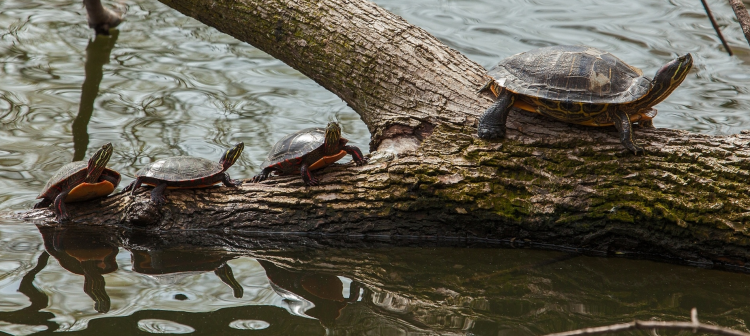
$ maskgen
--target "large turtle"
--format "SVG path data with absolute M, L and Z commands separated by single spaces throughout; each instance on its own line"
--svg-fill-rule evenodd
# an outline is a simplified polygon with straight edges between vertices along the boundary
M 200 188 L 209 187 L 221 182 L 228 187 L 235 187 L 241 185 L 241 181 L 231 180 L 229 174 L 225 172 L 228 168 L 232 166 L 240 156 L 244 148 L 244 142 L 239 142 L 234 147 L 227 150 L 222 156 L 219 162 L 197 157 L 185 156 L 172 157 L 158 160 L 151 163 L 137 172 L 135 180 L 122 190 L 131 192 L 131 196 L 143 184 L 156 187 L 151 191 L 151 202 L 162 205 L 166 200 L 164 193 L 165 189 L 188 188 Z
M 483 139 L 503 138 L 506 130 L 506 119 L 511 107 L 515 107 L 571 123 L 593 126 L 605 126 L 614 125 L 618 130 L 622 144 L 636 154 L 644 153 L 643 148 L 635 143 L 632 132 L 631 122 L 638 122 L 640 126 L 653 127 L 652 119 L 657 113 L 652 107 L 665 99 L 685 78 L 692 66 L 692 56 L 687 54 L 669 62 L 658 70 L 653 80 L 643 76 L 642 71 L 627 64 L 610 53 L 586 46 L 554 46 L 536 49 L 510 56 L 488 71 L 491 78 L 481 90 L 490 89 L 497 98 L 496 102 L 481 116 L 478 129 L 478 136 Z
M 279 175 L 296 174 L 301 174 L 302 178 L 306 185 L 318 185 L 319 181 L 312 175 L 311 171 L 323 168 L 339 160 L 348 154 L 352 156 L 356 165 L 363 165 L 368 161 L 357 147 L 345 145 L 349 141 L 342 137 L 339 125 L 335 122 L 329 122 L 326 128 L 308 128 L 288 135 L 277 142 L 269 153 L 266 160 L 261 165 L 262 172 L 254 177 L 252 182 L 260 182 L 266 179 L 273 171 Z
M 77 161 L 69 163 L 60 168 L 49 180 L 38 197 L 43 199 L 35 205 L 34 209 L 45 208 L 54 202 L 54 212 L 59 223 L 69 218 L 65 205 L 66 202 L 76 202 L 88 200 L 110 194 L 119 184 L 121 177 L 118 172 L 106 167 L 113 151 L 112 143 L 107 143 L 92 156 L 88 162 L 82 161 Z

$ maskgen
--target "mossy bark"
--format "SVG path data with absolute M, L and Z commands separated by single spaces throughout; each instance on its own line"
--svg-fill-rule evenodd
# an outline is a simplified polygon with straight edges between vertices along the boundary
M 342 98 L 360 115 L 372 134 L 371 148 L 379 157 L 366 166 L 338 165 L 319 172 L 321 187 L 303 187 L 300 177 L 279 177 L 260 184 L 247 183 L 238 189 L 221 188 L 167 192 L 168 203 L 159 209 L 148 204 L 148 193 L 141 191 L 134 197 L 122 195 L 68 207 L 75 220 L 93 224 L 166 229 L 210 228 L 367 234 L 452 236 L 524 240 L 611 252 L 654 253 L 705 262 L 743 265 L 748 258 L 750 206 L 747 181 L 750 170 L 750 134 L 710 136 L 676 130 L 636 128 L 637 141 L 647 149 L 646 156 L 633 156 L 619 143 L 615 129 L 575 126 L 516 110 L 510 113 L 506 139 L 487 142 L 476 137 L 477 117 L 493 102 L 490 96 L 475 93 L 487 80 L 484 69 L 421 29 L 364 0 L 335 0 L 323 2 L 280 0 L 160 0 L 171 7 L 265 51 L 292 66 Z M 27 218 L 51 219 L 49 211 L 26 213 Z

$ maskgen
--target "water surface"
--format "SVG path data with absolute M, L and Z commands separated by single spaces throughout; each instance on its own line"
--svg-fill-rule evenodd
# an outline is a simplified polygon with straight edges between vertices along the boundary
M 244 249 L 197 253 L 184 246 L 138 246 L 105 232 L 57 233 L 57 246 L 34 227 L 11 219 L 8 215 L 30 208 L 44 183 L 62 164 L 91 155 L 102 143 L 112 142 L 117 150 L 109 165 L 122 172 L 125 186 L 139 168 L 153 160 L 176 155 L 193 155 L 217 160 L 224 150 L 240 140 L 246 144 L 244 155 L 229 171 L 234 179 L 254 176 L 268 149 L 286 133 L 339 120 L 347 138 L 366 152 L 370 135 L 361 120 L 342 100 L 276 59 L 154 1 L 129 0 L 126 20 L 112 38 L 95 37 L 85 24 L 85 12 L 79 0 L 5 0 L 0 3 L 0 266 L 0 333 L 22 335 L 53 330 L 95 334 L 180 332 L 239 334 L 429 335 L 434 334 L 531 335 L 635 319 L 685 319 L 691 307 L 697 307 L 703 320 L 747 331 L 748 276 L 644 261 L 571 256 L 558 252 L 498 248 L 436 247 L 424 248 L 375 246 L 367 249 L 335 248 L 284 251 Z M 529 0 L 488 1 L 434 0 L 375 1 L 488 68 L 504 57 L 536 47 L 560 44 L 585 44 L 609 51 L 650 75 L 677 55 L 692 52 L 696 65 L 682 86 L 658 107 L 656 126 L 720 135 L 749 129 L 750 50 L 728 4 L 721 1 L 708 1 L 736 56 L 728 56 L 716 37 L 699 1 Z M 65 240 L 93 242 L 67 251 Z M 282 282 L 301 283 L 291 290 L 273 282 Z

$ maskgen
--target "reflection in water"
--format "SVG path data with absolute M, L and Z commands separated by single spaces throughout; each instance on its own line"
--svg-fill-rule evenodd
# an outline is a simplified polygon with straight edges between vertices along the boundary
M 53 313 L 41 311 L 48 306 L 49 301 L 48 296 L 33 285 L 36 276 L 47 264 L 49 257 L 48 252 L 42 252 L 37 261 L 36 266 L 32 269 L 22 278 L 18 291 L 25 295 L 30 300 L 31 304 L 24 308 L 16 311 L 4 312 L 0 312 L 0 321 L 17 324 L 26 325 L 41 325 L 46 326 L 46 331 L 53 331 L 58 329 L 58 325 L 50 320 L 55 317 Z
M 100 231 L 82 231 L 73 229 L 41 227 L 39 229 L 42 234 L 47 252 L 56 258 L 61 266 L 72 273 L 85 276 L 83 290 L 94 302 L 94 307 L 97 312 L 104 313 L 109 312 L 111 300 L 105 290 L 105 282 L 102 275 L 113 272 L 118 269 L 115 259 L 119 250 L 116 243 L 112 241 L 112 236 Z
M 90 40 L 86 48 L 85 78 L 82 89 L 78 114 L 74 120 L 72 126 L 74 146 L 74 151 L 73 161 L 78 161 L 83 160 L 89 143 L 88 124 L 92 116 L 94 108 L 94 103 L 99 91 L 99 87 L 103 77 L 103 66 L 109 62 L 111 52 L 116 42 L 119 35 L 119 31 L 113 31 L 111 36 L 99 35 L 98 33 L 93 41 Z
M 715 271 L 644 261 L 596 258 L 562 252 L 496 248 L 486 249 L 446 242 L 427 248 L 408 248 L 413 242 L 344 240 L 291 236 L 258 237 L 250 234 L 197 231 L 164 234 L 107 228 L 70 226 L 40 227 L 46 249 L 20 278 L 19 290 L 31 303 L 25 308 L 0 313 L 0 328 L 66 331 L 86 330 L 86 334 L 130 334 L 167 331 L 230 335 L 251 331 L 258 335 L 535 335 L 639 319 L 681 320 L 690 308 L 697 307 L 707 322 L 747 331 L 744 321 L 750 320 L 748 275 Z M 84 288 L 99 313 L 87 315 L 85 308 L 71 306 L 80 287 L 75 281 L 72 293 L 59 282 L 70 282 L 67 272 L 86 276 Z M 0 292 L 13 292 L 15 282 L 4 282 L 0 272 Z M 50 254 L 56 257 L 63 269 L 51 265 L 44 269 Z M 150 281 L 160 277 L 180 280 L 169 282 Z M 231 286 L 234 295 L 229 295 L 224 284 Z M 0 238 L 0 250 L 8 251 L 3 242 Z M 121 247 L 131 255 L 116 253 Z M 108 283 L 104 292 L 104 273 Z M 0 300 L 0 306 L 11 306 Z
M 188 273 L 214 271 L 221 281 L 228 285 L 233 291 L 234 298 L 242 298 L 244 294 L 244 289 L 236 280 L 230 266 L 225 263 L 237 257 L 225 251 L 187 251 L 182 249 L 172 250 L 160 250 L 131 250 L 134 271 L 140 273 L 150 275 L 162 275 L 180 273 Z M 176 300 L 187 299 L 184 295 L 177 294 Z
M 351 281 L 349 289 L 349 297 L 343 298 L 343 284 L 340 278 L 334 275 L 314 272 L 297 272 L 284 269 L 268 261 L 257 260 L 265 270 L 271 285 L 275 292 L 286 300 L 292 312 L 297 315 L 312 317 L 319 320 L 324 327 L 329 328 L 335 326 L 335 320 L 341 315 L 341 310 L 351 302 L 356 302 L 359 298 L 361 286 L 357 281 Z
M 97 35 L 110 35 L 110 29 L 118 26 L 121 22 L 122 13 L 114 11 L 104 7 L 101 3 L 101 0 L 84 0 L 83 2 L 87 12 L 88 26 L 94 29 Z

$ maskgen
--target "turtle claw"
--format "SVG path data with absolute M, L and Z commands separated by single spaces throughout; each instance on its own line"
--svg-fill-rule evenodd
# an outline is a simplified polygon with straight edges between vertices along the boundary
M 151 202 L 156 205 L 161 205 L 165 203 L 166 202 L 166 198 L 164 196 L 154 197 L 152 195 L 151 200 Z
M 35 204 L 33 208 L 34 209 L 40 209 L 47 208 L 52 202 L 52 201 L 46 198 L 41 201 Z
M 123 193 L 125 193 L 132 190 L 133 188 L 134 182 L 132 182 L 129 184 L 120 191 Z
M 319 184 L 319 180 L 317 178 L 312 177 L 309 181 L 306 181 L 306 184 L 309 186 L 318 186 Z
M 56 219 L 59 224 L 61 224 L 65 222 L 70 220 L 69 215 L 68 217 L 67 213 L 63 213 L 58 216 L 57 217 Z
M 252 183 L 258 183 L 263 181 L 267 179 L 274 170 L 273 168 L 268 167 L 264 169 L 259 173 L 260 174 L 254 176 L 252 179 Z
M 158 185 L 152 190 L 150 199 L 153 204 L 157 205 L 161 205 L 165 203 L 166 202 L 166 198 L 164 194 L 164 193 L 167 188 L 167 186 L 165 182 L 164 184 L 160 184 Z
M 483 128 L 479 128 L 478 131 L 478 137 L 486 140 L 502 138 L 505 136 L 505 132 L 506 132 L 505 128 L 497 127 L 485 127 Z
M 354 160 L 355 166 L 362 166 L 368 163 L 368 159 L 367 158 L 363 158 L 360 160 Z

